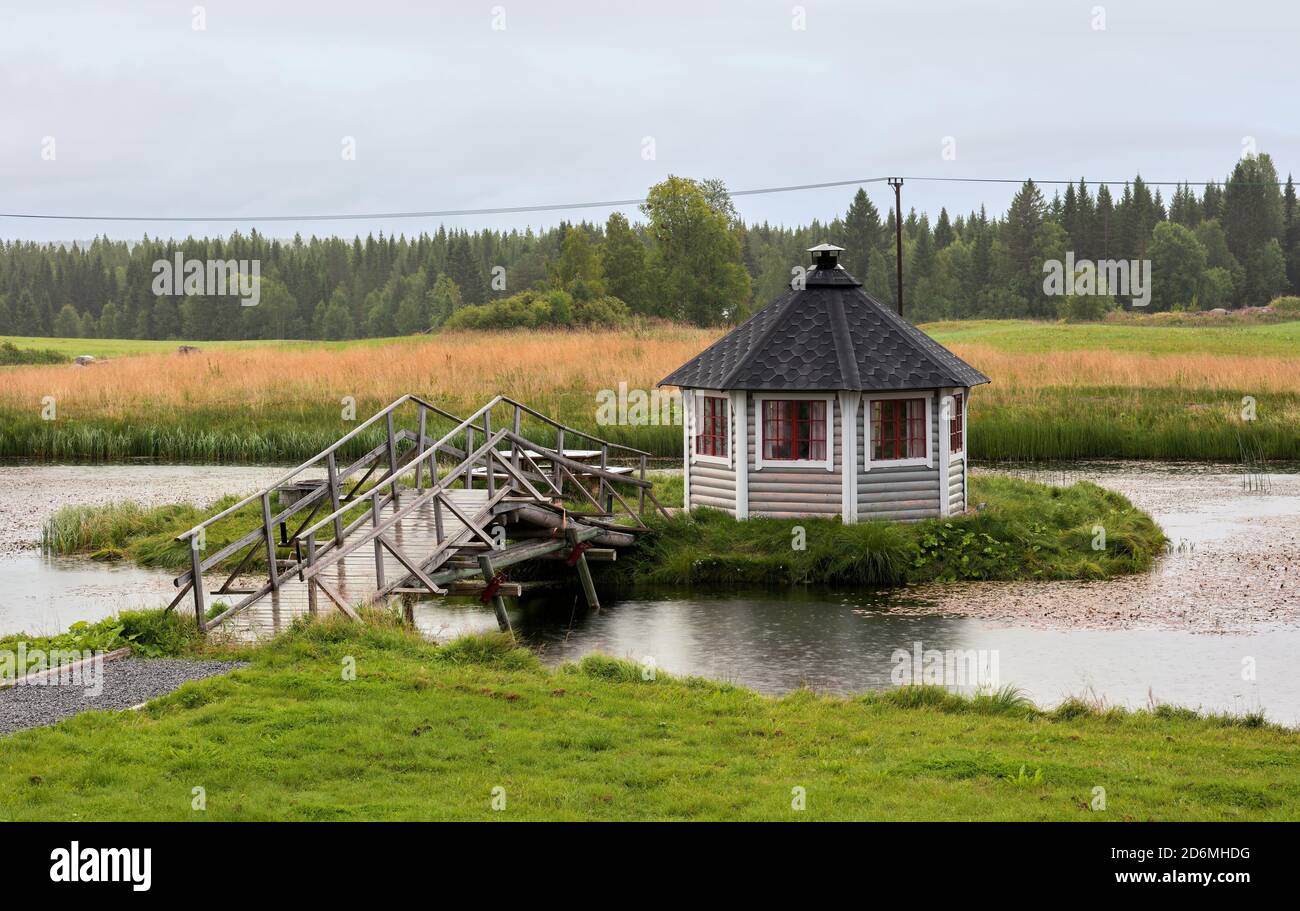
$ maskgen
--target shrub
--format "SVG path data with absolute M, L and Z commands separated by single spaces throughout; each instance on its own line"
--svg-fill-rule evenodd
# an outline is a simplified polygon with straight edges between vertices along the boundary
M 4 366 L 65 363 L 71 359 L 57 351 L 46 349 L 20 349 L 11 342 L 3 340 L 0 344 L 0 366 Z
M 483 304 L 464 307 L 452 314 L 443 327 L 450 330 L 495 330 L 561 328 L 619 328 L 629 324 L 631 315 L 627 305 L 617 298 L 610 296 L 576 298 L 561 290 L 543 291 L 530 290 Z

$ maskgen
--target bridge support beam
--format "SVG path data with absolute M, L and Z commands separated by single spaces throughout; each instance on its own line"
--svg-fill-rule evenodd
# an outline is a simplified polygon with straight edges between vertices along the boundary
M 594 611 L 600 611 L 600 605 L 585 553 L 578 552 L 574 563 L 576 567 L 588 607 Z M 579 543 L 578 538 L 572 527 L 566 529 L 566 534 L 570 547 L 577 551 Z
M 492 602 L 495 614 L 501 631 L 513 634 L 513 632 L 502 595 L 498 591 L 492 595 Z M 485 584 L 490 586 L 495 574 L 490 557 L 486 552 L 478 555 L 478 563 L 484 577 Z

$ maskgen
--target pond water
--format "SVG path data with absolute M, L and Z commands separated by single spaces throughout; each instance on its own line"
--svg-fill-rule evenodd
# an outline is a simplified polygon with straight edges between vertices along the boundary
M 1154 702 L 1236 713 L 1262 710 L 1275 721 L 1300 725 L 1300 676 L 1294 672 L 1294 657 L 1300 647 L 1300 627 L 1276 627 L 1226 636 L 1171 629 L 1053 629 L 953 617 L 894 614 L 895 601 L 845 593 L 807 592 L 781 597 L 762 592 L 707 595 L 654 592 L 608 600 L 599 613 L 587 612 L 580 597 L 569 595 L 534 600 L 511 615 L 515 630 L 552 663 L 596 652 L 630 659 L 647 667 L 723 680 L 774 694 L 804 686 L 842 695 L 893 685 L 895 672 L 911 672 L 918 647 L 925 667 L 927 651 L 961 652 L 968 683 L 953 688 L 969 692 L 977 685 L 1015 684 L 1040 706 L 1052 706 L 1070 695 L 1136 709 Z M 431 634 L 496 629 L 490 612 L 474 606 L 420 604 L 416 620 Z M 1246 659 L 1254 667 L 1254 680 L 1242 680 Z
M 1092 463 L 1078 466 L 1015 469 L 1015 473 L 1058 485 L 1088 478 L 1123 493 L 1156 517 L 1175 545 L 1150 574 L 1098 583 L 986 583 L 918 587 L 886 596 L 825 591 L 692 593 L 668 591 L 604 592 L 604 610 L 590 614 L 572 591 L 553 592 L 510 607 L 515 628 L 549 661 L 570 660 L 595 651 L 642 662 L 670 673 L 713 677 L 774 693 L 804 686 L 842 694 L 891 685 L 902 653 L 958 652 L 979 668 L 979 682 L 1017 685 L 1040 705 L 1051 705 L 1071 695 L 1135 708 L 1161 702 L 1217 711 L 1264 711 L 1273 720 L 1300 725 L 1300 677 L 1292 669 L 1300 640 L 1300 477 L 1296 467 L 1272 470 L 1262 491 L 1246 490 L 1235 466 L 1144 463 Z M 39 553 L 40 524 L 60 504 L 120 501 L 208 503 L 225 494 L 250 492 L 284 473 L 281 467 L 107 466 L 10 466 L 0 466 L 0 486 L 10 499 L 0 516 L 0 634 L 54 632 L 79 619 L 98 619 L 124 608 L 158 606 L 174 595 L 169 574 L 75 559 L 47 559 Z M 418 603 L 416 622 L 431 637 L 496 628 L 491 611 L 472 601 Z

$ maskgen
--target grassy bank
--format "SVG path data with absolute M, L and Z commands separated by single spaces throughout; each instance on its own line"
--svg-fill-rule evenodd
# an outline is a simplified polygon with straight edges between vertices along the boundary
M 224 677 L 193 682 L 135 712 L 84 714 L 53 727 L 0 738 L 0 819 L 167 819 L 247 820 L 740 819 L 814 820 L 895 819 L 1208 820 L 1295 819 L 1300 813 L 1300 735 L 1247 718 L 1202 717 L 1181 710 L 1104 711 L 1073 701 L 1050 713 L 1036 710 L 1010 691 L 966 700 L 936 689 L 908 688 L 853 698 L 827 698 L 804 691 L 773 699 L 734 686 L 658 673 L 651 681 L 634 664 L 597 656 L 553 670 L 498 637 L 465 639 L 438 648 L 387 621 L 363 625 L 323 621 L 244 654 L 253 664 Z M 806 810 L 792 810 L 794 788 L 805 789 Z M 196 786 L 206 792 L 206 810 L 191 809 Z M 1105 788 L 1106 810 L 1091 810 L 1098 788 Z M 355 680 L 346 680 L 340 668 L 355 663 Z
M 754 518 L 740 523 L 724 513 L 707 509 L 654 521 L 654 532 L 621 563 L 622 569 L 644 580 L 675 584 L 830 584 L 889 586 L 932 581 L 1056 579 L 1096 579 L 1147 570 L 1164 546 L 1165 537 L 1152 519 L 1120 495 L 1084 481 L 1063 489 L 994 474 L 972 476 L 969 503 L 985 507 L 961 516 L 912 523 L 868 522 L 845 527 L 839 520 Z M 1097 536 L 1096 528 L 1104 529 L 1104 542 Z M 794 546 L 802 538 L 804 549 Z
M 849 526 L 826 519 L 779 520 L 758 518 L 739 523 L 724 513 L 708 510 L 652 521 L 653 533 L 611 569 L 639 580 L 673 584 L 846 584 L 884 587 L 924 581 L 1043 579 L 1094 579 L 1147 570 L 1165 542 L 1153 520 L 1122 496 L 1084 481 L 1063 489 L 1004 476 L 973 475 L 970 503 L 984 508 L 962 516 L 914 523 L 872 522 Z M 101 559 L 127 559 L 142 565 L 180 572 L 189 567 L 189 551 L 175 536 L 236 501 L 232 496 L 204 509 L 181 504 L 145 508 L 133 503 L 66 507 L 53 514 L 44 526 L 44 545 L 52 553 L 87 555 Z M 208 546 L 217 550 L 261 524 L 260 506 L 255 504 L 209 528 Z M 681 475 L 656 475 L 656 495 L 666 506 L 682 503 Z M 1104 547 L 1093 549 L 1097 526 L 1105 530 Z M 803 529 L 804 549 L 794 549 L 796 527 Z M 253 556 L 253 567 L 265 565 L 261 552 Z
M 129 611 L 92 623 L 83 620 L 72 624 L 68 630 L 52 635 L 33 636 L 24 633 L 0 637 L 0 651 L 16 650 L 21 642 L 26 644 L 27 649 L 93 651 L 108 653 L 129 646 L 134 654 L 145 657 L 158 657 L 196 654 L 207 648 L 197 631 L 192 616 L 188 619 L 174 612 L 165 613 L 160 610 Z
M 361 419 L 405 392 L 416 392 L 454 412 L 467 414 L 496 393 L 508 394 L 578 428 L 664 456 L 679 456 L 683 437 L 678 426 L 599 426 L 595 420 L 599 390 L 646 389 L 712 342 L 721 330 L 657 326 L 618 332 L 459 333 L 347 343 L 207 343 L 198 355 L 177 356 L 173 343 L 121 342 L 115 357 L 82 370 L 62 365 L 5 368 L 0 391 L 0 456 L 58 460 L 118 460 L 135 457 L 204 462 L 288 462 L 306 459 L 355 426 L 342 418 L 341 399 L 351 396 Z M 978 460 L 1126 458 L 1240 459 L 1243 445 L 1269 459 L 1300 459 L 1300 378 L 1295 353 L 1300 347 L 1300 322 L 1190 326 L 973 321 L 930 324 L 923 328 L 994 379 L 971 396 L 969 449 Z M 43 400 L 50 395 L 58 405 L 56 421 L 42 420 Z M 1256 421 L 1241 421 L 1244 396 L 1255 398 Z M 48 348 L 72 351 L 85 340 L 49 340 Z M 98 350 L 113 350 L 114 340 L 94 340 Z

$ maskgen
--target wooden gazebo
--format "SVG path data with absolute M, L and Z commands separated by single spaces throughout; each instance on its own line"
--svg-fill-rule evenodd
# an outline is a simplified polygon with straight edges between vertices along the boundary
M 841 516 L 845 524 L 872 518 L 908 520 L 963 512 L 967 506 L 967 404 L 971 387 L 989 382 L 988 378 L 864 292 L 860 283 L 837 263 L 841 247 L 825 244 L 811 248 L 812 265 L 793 279 L 790 290 L 660 382 L 682 389 L 685 433 L 685 505 L 723 509 L 737 516 Z

